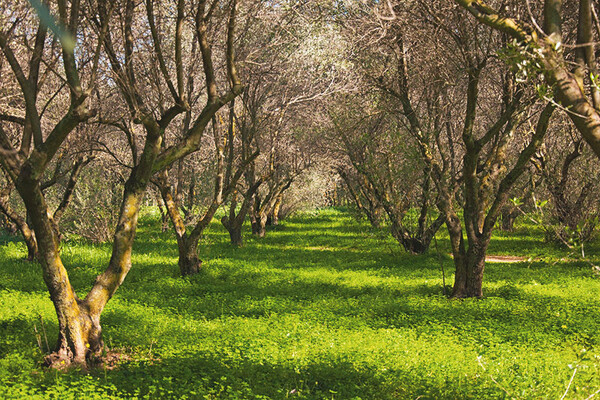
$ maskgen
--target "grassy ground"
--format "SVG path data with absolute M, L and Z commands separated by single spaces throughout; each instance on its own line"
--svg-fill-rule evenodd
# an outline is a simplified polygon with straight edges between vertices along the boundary
M 600 280 L 586 263 L 557 261 L 567 253 L 542 242 L 540 233 L 522 230 L 513 235 L 498 235 L 489 253 L 534 256 L 543 261 L 512 264 L 489 264 L 486 269 L 484 300 L 448 301 L 442 294 L 440 265 L 437 252 L 418 257 L 406 255 L 389 237 L 339 211 L 325 210 L 294 217 L 268 232 L 264 240 L 248 238 L 244 249 L 231 248 L 223 228 L 213 223 L 201 250 L 205 270 L 191 279 L 178 278 L 176 245 L 170 233 L 159 233 L 157 218 L 149 214 L 142 220 L 136 244 L 133 269 L 102 315 L 106 345 L 127 356 L 116 369 L 66 373 L 40 368 L 47 340 L 51 346 L 57 334 L 54 312 L 37 265 L 24 262 L 25 247 L 15 239 L 3 237 L 0 252 L 0 398 L 86 398 L 315 399 L 487 399 L 503 398 L 560 399 L 573 379 L 565 399 L 586 399 L 600 388 Z M 110 246 L 71 241 L 64 244 L 62 253 L 77 291 L 83 294 L 108 261 Z M 452 270 L 446 241 L 440 233 L 439 253 L 448 272 Z M 600 261 L 598 246 L 586 249 L 592 260 Z

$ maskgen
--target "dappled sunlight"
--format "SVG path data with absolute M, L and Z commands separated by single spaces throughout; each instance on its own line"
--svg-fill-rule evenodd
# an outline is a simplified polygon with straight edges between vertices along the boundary
M 56 318 L 36 265 L 18 260 L 26 251 L 17 244 L 2 248 L 6 256 L 0 265 L 0 301 L 4 306 L 0 315 L 2 365 L 19 365 L 0 376 L 17 390 L 16 378 L 32 390 L 41 390 L 48 381 L 64 392 L 74 385 L 82 385 L 97 396 L 195 397 L 192 393 L 218 393 L 225 398 L 283 398 L 292 394 L 316 399 L 335 392 L 342 398 L 399 398 L 423 396 L 427 398 L 503 397 L 489 375 L 527 390 L 525 375 L 535 377 L 544 393 L 555 397 L 582 347 L 593 356 L 598 348 L 600 282 L 586 266 L 559 262 L 488 263 L 483 300 L 448 300 L 443 294 L 440 260 L 445 268 L 447 285 L 453 281 L 453 262 L 445 252 L 411 256 L 397 248 L 390 252 L 390 240 L 363 228 L 350 235 L 345 225 L 359 225 L 342 213 L 326 209 L 323 216 L 304 216 L 270 230 L 264 239 L 249 239 L 241 249 L 230 246 L 223 228 L 214 222 L 199 247 L 204 269 L 197 275 L 183 279 L 178 275 L 176 246 L 171 233 L 151 229 L 152 220 L 141 219 L 146 229 L 139 233 L 130 274 L 102 315 L 106 346 L 128 355 L 117 368 L 105 373 L 53 375 L 42 371 L 23 379 L 21 371 L 34 369 L 46 350 L 40 349 L 34 328 L 40 331 L 42 318 L 49 338 L 55 338 Z M 62 252 L 76 286 L 85 288 L 108 263 L 108 246 L 65 242 Z M 592 385 L 600 380 L 596 361 L 579 361 L 588 367 L 578 373 Z M 499 240 L 496 246 L 501 249 L 507 241 Z M 440 247 L 447 247 L 446 239 L 440 239 Z M 298 229 L 292 235 L 288 223 Z M 541 244 L 530 250 L 539 251 Z

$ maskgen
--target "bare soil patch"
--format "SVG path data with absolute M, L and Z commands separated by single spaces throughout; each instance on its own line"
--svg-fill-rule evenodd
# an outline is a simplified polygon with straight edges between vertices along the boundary
M 494 255 L 489 255 L 487 256 L 486 257 L 486 262 L 508 263 L 515 263 L 528 261 L 531 258 L 519 256 Z
M 529 257 L 516 256 L 498 255 L 487 255 L 486 258 L 486 262 L 495 263 L 516 263 L 530 261 Z M 450 255 L 452 257 L 453 257 L 451 253 Z

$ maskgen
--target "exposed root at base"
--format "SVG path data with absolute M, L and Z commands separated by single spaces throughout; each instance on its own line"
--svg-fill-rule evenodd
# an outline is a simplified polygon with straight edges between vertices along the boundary
M 103 369 L 112 370 L 118 368 L 119 365 L 126 361 L 132 360 L 133 358 L 128 352 L 123 349 L 105 350 L 101 355 L 89 355 L 84 363 L 76 362 L 72 357 L 59 354 L 59 352 L 54 352 L 44 357 L 44 366 L 53 369 L 64 371 L 72 369 L 78 369 L 87 371 L 95 369 Z

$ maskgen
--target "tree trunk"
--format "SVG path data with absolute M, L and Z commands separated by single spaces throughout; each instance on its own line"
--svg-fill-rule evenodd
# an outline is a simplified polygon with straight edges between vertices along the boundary
M 267 217 L 266 213 L 260 213 L 260 214 L 254 217 L 252 223 L 252 233 L 256 236 L 260 238 L 264 238 L 266 234 L 266 231 Z
M 501 216 L 501 220 L 500 229 L 503 231 L 510 232 L 514 231 L 514 224 L 518 215 L 519 215 L 519 211 L 514 207 L 505 207 L 502 212 Z
M 376 205 L 370 204 L 370 205 L 366 213 L 368 219 L 372 227 L 377 228 L 381 227 L 382 213 L 382 208 Z
M 82 367 L 87 368 L 90 364 L 94 364 L 94 359 L 100 356 L 104 347 L 101 331 L 100 320 L 100 315 L 93 315 L 85 310 L 85 305 L 81 300 L 77 299 L 71 308 L 68 313 L 64 313 L 64 318 L 59 317 L 59 335 L 56 347 L 54 352 L 45 357 L 45 362 L 47 366 L 55 367 L 60 369 L 68 366 L 73 363 Z
M 38 258 L 38 250 L 34 232 L 30 230 L 28 226 L 23 226 L 21 230 L 28 252 L 27 259 L 29 261 L 33 261 Z
M 232 194 L 231 202 L 229 208 L 229 216 L 224 216 L 221 218 L 221 222 L 228 232 L 230 237 L 230 241 L 232 245 L 239 247 L 243 245 L 242 231 L 243 219 L 240 218 L 243 211 L 243 206 L 238 215 L 235 214 L 237 206 L 237 191 Z M 241 223 L 238 223 L 238 220 L 241 220 Z
M 34 231 L 30 227 L 25 218 L 17 214 L 10 206 L 8 200 L 8 193 L 10 193 L 10 187 L 7 193 L 3 193 L 0 199 L 0 210 L 10 222 L 14 223 L 18 230 L 20 231 L 26 245 L 28 252 L 27 260 L 32 261 L 36 259 L 38 255 L 38 247 Z
M 37 181 L 28 178 L 26 172 L 19 177 L 17 188 L 31 216 L 33 227 L 37 234 L 37 243 L 40 249 L 39 260 L 42 266 L 44 280 L 47 286 L 58 317 L 59 336 L 55 350 L 46 360 L 49 365 L 58 366 L 67 366 L 73 363 L 85 367 L 92 356 L 100 355 L 103 345 L 101 337 L 100 317 L 101 307 L 90 308 L 87 300 L 82 302 L 76 295 L 69 281 L 68 275 L 59 255 L 59 242 L 54 229 L 48 215 L 48 208 Z
M 180 270 L 181 276 L 188 276 L 196 274 L 200 271 L 202 262 L 198 256 L 198 241 L 188 237 L 178 241 L 179 260 L 178 263 Z
M 234 224 L 229 231 L 230 238 L 231 244 L 232 244 L 239 247 L 243 246 L 242 228 L 241 224 Z
M 276 226 L 279 224 L 279 214 L 281 209 L 282 201 L 282 195 L 279 195 L 270 214 L 271 224 L 271 225 Z
M 479 243 L 470 245 L 468 250 L 466 256 L 455 258 L 456 271 L 455 280 L 452 296 L 454 298 L 468 298 L 472 297 L 479 298 L 483 297 L 482 287 L 486 254 L 489 241 L 482 240 Z M 459 263 L 463 265 L 458 266 Z
M 238 193 L 234 191 L 231 198 L 231 202 L 229 206 L 229 216 L 224 216 L 221 218 L 221 222 L 228 232 L 230 237 L 230 241 L 232 245 L 239 247 L 243 246 L 242 231 L 243 220 L 241 215 L 244 210 L 244 204 L 236 217 L 236 214 L 235 214 L 237 206 Z M 242 220 L 239 224 L 237 220 Z
M 198 257 L 197 253 L 199 240 L 199 235 L 194 234 L 188 235 L 185 224 L 179 212 L 176 200 L 173 194 L 172 188 L 168 181 L 168 176 L 166 171 L 162 171 L 158 176 L 159 186 L 163 203 L 166 209 L 166 213 L 170 219 L 173 225 L 177 241 L 179 258 L 178 263 L 181 275 L 186 276 L 197 274 L 200 270 L 202 261 Z

